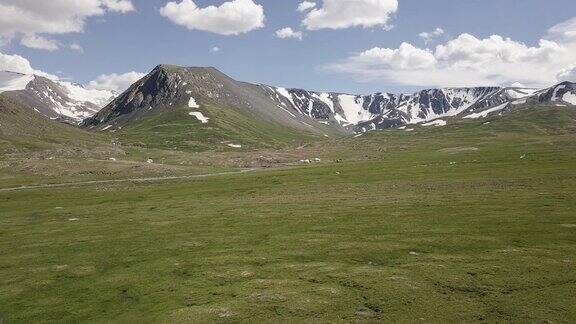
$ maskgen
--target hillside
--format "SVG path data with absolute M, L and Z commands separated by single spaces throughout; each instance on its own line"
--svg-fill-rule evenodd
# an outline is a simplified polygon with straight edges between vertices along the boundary
M 3 94 L 0 94 L 0 151 L 3 154 L 31 150 L 61 148 L 67 148 L 71 150 L 75 147 L 84 147 L 89 148 L 101 143 L 102 139 L 102 135 L 95 135 L 70 125 L 51 120 L 47 117 L 40 113 Z

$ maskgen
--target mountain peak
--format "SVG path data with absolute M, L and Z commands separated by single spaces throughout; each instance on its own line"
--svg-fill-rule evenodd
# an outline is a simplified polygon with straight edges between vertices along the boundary
M 158 64 L 152 71 L 152 73 L 159 71 L 163 71 L 171 73 L 184 72 L 186 71 L 199 73 L 200 72 L 224 74 L 216 68 L 211 66 L 206 67 L 198 66 L 184 66 L 169 64 Z

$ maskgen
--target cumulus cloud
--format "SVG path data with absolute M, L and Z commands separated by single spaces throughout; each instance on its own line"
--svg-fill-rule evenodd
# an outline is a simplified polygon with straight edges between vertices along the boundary
M 331 70 L 352 75 L 358 80 L 363 81 L 383 80 L 403 85 L 422 86 L 458 86 L 505 85 L 517 82 L 531 86 L 548 86 L 564 79 L 574 78 L 574 63 L 576 59 L 576 38 L 571 38 L 572 32 L 576 30 L 576 24 L 572 20 L 552 27 L 547 35 L 555 35 L 557 39 L 540 39 L 536 45 L 530 46 L 515 40 L 496 35 L 481 39 L 469 34 L 462 34 L 456 38 L 445 42 L 432 49 L 420 48 L 405 42 L 397 48 L 384 48 L 376 47 L 326 66 Z
M 40 36 L 33 34 L 27 34 L 22 37 L 21 41 L 21 45 L 29 48 L 45 50 L 50 51 L 54 51 L 59 49 L 59 45 L 56 41 Z
M 76 43 L 73 43 L 69 45 L 69 48 L 72 50 L 82 53 L 84 52 L 84 50 L 82 46 Z
M 103 90 L 112 90 L 120 92 L 127 89 L 134 83 L 146 75 L 145 73 L 141 73 L 132 71 L 127 73 L 121 74 L 104 74 L 99 76 L 94 80 L 90 82 L 87 87 L 90 89 Z
M 163 7 L 160 10 L 161 15 L 167 18 L 177 25 L 180 25 L 192 30 L 201 30 L 223 35 L 237 35 L 264 27 L 265 16 L 263 7 L 257 4 L 252 0 L 234 0 L 226 2 L 219 6 L 210 6 L 203 8 L 198 7 L 194 1 L 190 0 L 183 0 L 180 2 L 169 2 Z
M 385 65 L 395 69 L 406 69 L 410 70 L 425 69 L 433 67 L 437 63 L 433 54 L 430 50 L 418 48 L 408 43 L 402 43 L 398 49 L 392 49 L 375 47 L 360 54 L 357 58 L 358 62 L 375 63 Z
M 379 26 L 383 27 L 387 27 L 392 14 L 396 13 L 398 9 L 398 0 L 323 0 L 323 4 L 321 8 L 314 9 L 308 12 L 303 20 L 303 24 L 308 30 L 331 29 L 340 29 L 352 27 L 362 27 L 366 28 Z
M 576 64 L 574 64 L 560 71 L 557 75 L 558 82 L 559 81 L 569 81 L 576 82 Z
M 444 30 L 442 28 L 438 27 L 436 29 L 431 32 L 423 32 L 419 34 L 419 37 L 427 44 L 433 40 L 434 39 L 443 35 L 444 34 Z
M 304 1 L 300 3 L 297 8 L 297 11 L 301 12 L 305 12 L 311 9 L 316 7 L 317 3 L 308 1 Z
M 210 50 L 211 53 L 215 53 L 220 51 L 221 49 L 219 47 L 215 46 L 213 47 L 211 47 Z
M 30 62 L 25 58 L 21 56 L 17 55 L 13 55 L 0 53 L 0 71 L 8 71 L 21 73 L 26 74 L 34 74 L 56 80 L 58 77 L 39 70 L 33 68 Z
M 60 34 L 78 32 L 82 32 L 87 19 L 96 16 L 101 16 L 109 12 L 116 12 L 123 13 L 134 10 L 131 0 L 55 0 L 45 1 L 23 0 L 1 0 L 0 5 L 0 38 L 6 42 L 26 34 L 21 42 L 36 47 L 40 46 L 53 49 L 55 44 L 50 45 L 38 34 Z
M 294 38 L 300 40 L 302 40 L 303 36 L 303 33 L 299 31 L 295 31 L 291 28 L 290 27 L 286 27 L 276 31 L 275 33 L 276 37 L 283 39 L 290 38 Z

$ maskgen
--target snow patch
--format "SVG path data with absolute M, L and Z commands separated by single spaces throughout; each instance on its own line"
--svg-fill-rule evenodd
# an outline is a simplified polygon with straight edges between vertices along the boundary
M 335 120 L 341 125 L 344 126 L 353 125 L 338 113 L 334 115 Z
M 363 109 L 363 99 L 357 99 L 357 97 L 350 95 L 339 95 L 338 98 L 341 107 L 344 113 L 346 121 L 353 124 L 357 124 L 363 121 L 371 120 L 371 113 Z
M 576 105 L 576 94 L 574 93 L 568 92 L 564 94 L 562 99 L 563 101 L 572 105 Z
M 436 120 L 426 123 L 421 124 L 424 126 L 443 126 L 447 125 L 447 122 L 443 120 Z
M 293 107 L 297 108 L 297 107 L 294 102 L 292 97 L 288 91 L 284 88 L 276 88 L 277 93 L 278 93 L 284 97 L 291 103 Z
M 205 124 L 208 123 L 209 119 L 209 118 L 205 116 L 200 112 L 190 112 L 189 115 L 192 116 L 193 116 L 198 119 L 201 123 Z
M 513 101 L 512 104 L 515 105 L 525 104 L 527 101 L 527 99 L 518 99 L 520 100 Z
M 333 114 L 335 112 L 334 108 L 334 104 L 332 100 L 330 99 L 330 95 L 327 93 L 321 93 L 320 95 L 316 94 L 312 94 L 312 96 L 318 99 L 327 105 Z
M 80 85 L 68 82 L 57 81 L 57 83 L 61 86 L 66 93 L 71 99 L 82 102 L 89 102 L 94 104 L 101 108 L 102 108 L 112 101 L 117 95 L 115 92 L 107 90 L 93 90 L 87 89 Z
M 512 88 L 506 90 L 506 94 L 513 99 L 520 99 L 529 96 L 533 94 L 537 91 L 537 89 L 525 88 Z
M 466 119 L 471 119 L 484 118 L 488 116 L 491 113 L 502 110 L 508 106 L 508 103 L 504 103 L 504 104 L 488 109 L 478 113 L 475 113 L 462 117 Z
M 189 107 L 192 108 L 200 108 L 200 107 L 197 103 L 194 97 L 190 97 L 188 104 Z

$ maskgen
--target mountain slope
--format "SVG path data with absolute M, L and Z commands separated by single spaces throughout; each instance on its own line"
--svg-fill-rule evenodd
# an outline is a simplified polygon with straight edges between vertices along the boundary
M 310 119 L 306 116 L 297 115 L 278 105 L 257 85 L 235 81 L 213 68 L 186 68 L 159 64 L 149 75 L 132 85 L 129 89 L 92 117 L 83 122 L 83 126 L 131 135 L 133 140 L 137 139 L 141 142 L 171 145 L 186 142 L 190 143 L 187 147 L 200 149 L 201 143 L 208 148 L 241 142 L 237 145 L 249 144 L 251 146 L 266 145 L 274 145 L 316 137 L 330 136 L 345 133 L 344 129 L 338 130 Z
M 5 71 L 0 73 L 0 93 L 17 100 L 27 106 L 31 107 L 35 110 L 52 119 L 57 119 L 73 123 L 78 123 L 94 114 L 111 101 L 116 96 L 115 92 L 102 90 L 90 90 L 85 88 L 80 85 L 62 81 L 51 80 L 37 75 L 29 75 Z
M 0 94 L 0 153 L 11 153 L 25 150 L 51 148 L 57 146 L 64 146 L 70 149 L 77 146 L 83 146 L 92 147 L 99 137 L 73 126 L 51 120 L 42 114 L 37 112 L 22 104 L 16 100 L 2 94 Z

